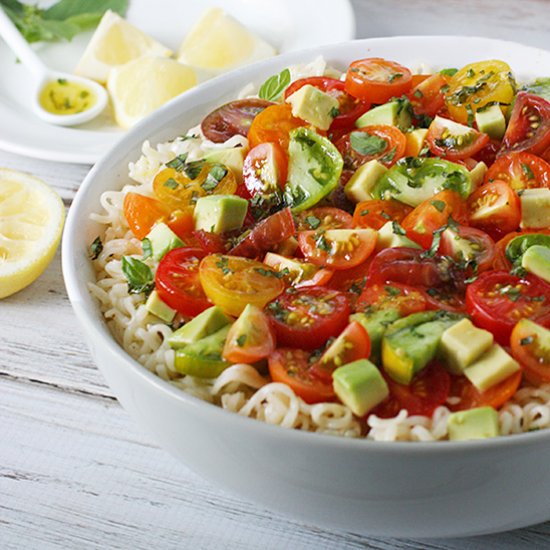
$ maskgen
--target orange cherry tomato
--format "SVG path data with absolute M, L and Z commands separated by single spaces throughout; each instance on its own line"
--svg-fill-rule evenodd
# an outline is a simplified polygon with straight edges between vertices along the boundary
M 495 180 L 505 181 L 512 189 L 516 190 L 531 188 L 550 187 L 550 164 L 538 157 L 530 153 L 520 152 L 503 155 L 494 162 L 485 175 L 485 183 L 489 183 Z
M 448 84 L 450 78 L 436 73 L 432 75 L 413 75 L 413 88 L 408 96 L 414 111 L 415 115 L 420 116 L 425 115 L 433 118 L 443 107 L 445 102 L 443 91 Z
M 405 67 L 395 62 L 379 58 L 368 58 L 351 62 L 346 75 L 345 88 L 348 93 L 357 98 L 376 104 L 383 104 L 393 97 L 399 97 L 409 91 L 412 85 L 412 76 L 410 71 Z
M 514 328 L 511 335 L 511 341 L 512 355 L 523 366 L 525 378 L 532 384 L 539 385 L 550 382 L 550 331 L 537 324 L 521 320 Z
M 402 317 L 428 309 L 427 308 L 427 301 L 423 292 L 409 285 L 397 283 L 390 284 L 377 284 L 371 285 L 365 288 L 358 299 L 356 305 L 356 310 L 363 310 L 369 308 L 373 308 L 377 310 L 390 309 L 397 309 Z
M 252 122 L 248 134 L 249 145 L 251 149 L 262 143 L 268 142 L 277 143 L 287 152 L 290 139 L 289 133 L 296 128 L 306 126 L 306 122 L 292 115 L 292 107 L 288 104 L 277 104 L 268 107 L 257 115 Z
M 357 204 L 353 216 L 353 225 L 356 227 L 369 227 L 377 230 L 384 226 L 389 221 L 396 221 L 400 224 L 406 216 L 413 210 L 410 206 L 392 199 L 388 200 L 375 200 L 363 201 Z

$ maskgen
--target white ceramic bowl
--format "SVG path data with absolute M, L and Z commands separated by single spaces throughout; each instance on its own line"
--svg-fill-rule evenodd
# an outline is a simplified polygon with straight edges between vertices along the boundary
M 88 246 L 98 233 L 98 226 L 90 221 L 90 213 L 98 211 L 101 192 L 120 188 L 128 179 L 127 164 L 140 156 L 141 143 L 148 138 L 153 144 L 171 139 L 198 123 L 211 109 L 235 97 L 244 84 L 252 81 L 258 84 L 287 65 L 309 61 L 321 53 L 333 65 L 344 68 L 351 60 L 371 56 L 387 57 L 411 67 L 422 61 L 437 68 L 460 66 L 472 61 L 496 58 L 509 62 L 517 76 L 550 75 L 550 53 L 508 42 L 468 37 L 400 37 L 357 41 L 284 55 L 212 80 L 167 105 L 135 128 L 93 168 L 81 187 L 70 210 L 63 240 L 63 270 L 70 300 L 82 326 L 94 359 L 122 404 L 155 441 L 205 478 L 264 506 L 310 522 L 365 534 L 416 537 L 461 536 L 507 530 L 550 519 L 550 430 L 477 442 L 385 443 L 340 438 L 283 429 L 230 413 L 185 394 L 152 374 L 125 353 L 108 330 L 97 305 L 85 285 L 95 277 L 88 256 Z

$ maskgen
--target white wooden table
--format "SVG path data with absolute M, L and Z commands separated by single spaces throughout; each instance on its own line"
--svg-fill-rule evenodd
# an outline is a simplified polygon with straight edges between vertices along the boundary
M 392 548 L 472 549 L 550 548 L 550 523 L 513 532 L 473 539 L 427 541 L 374 539 L 315 527 L 278 516 L 211 486 L 150 442 L 116 401 L 97 370 L 85 346 L 65 292 L 58 254 L 43 276 L 30 287 L 0 303 L 0 549 L 95 548 L 275 549 Z M 355 0 L 359 37 L 399 34 L 469 34 L 511 39 L 542 47 L 550 47 L 550 0 Z M 31 171 L 56 187 L 68 206 L 89 167 L 38 161 L 0 152 L 0 166 Z

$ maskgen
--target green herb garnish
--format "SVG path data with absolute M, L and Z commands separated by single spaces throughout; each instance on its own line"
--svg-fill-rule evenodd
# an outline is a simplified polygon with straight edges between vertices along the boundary
M 386 140 L 375 135 L 371 135 L 366 132 L 361 132 L 355 131 L 350 134 L 350 143 L 353 150 L 364 156 L 376 155 L 383 152 L 387 147 L 388 143 Z
M 260 88 L 258 94 L 260 98 L 269 101 L 275 101 L 280 98 L 280 97 L 290 83 L 291 77 L 289 69 L 287 68 L 277 74 L 272 76 L 265 81 Z
M 150 267 L 140 260 L 129 256 L 123 256 L 122 261 L 122 271 L 128 283 L 128 289 L 129 293 L 136 294 L 145 293 L 147 296 L 154 288 L 154 279 L 152 271 Z
M 101 253 L 103 249 L 103 244 L 99 236 L 91 243 L 90 248 L 90 258 L 93 260 L 97 259 Z

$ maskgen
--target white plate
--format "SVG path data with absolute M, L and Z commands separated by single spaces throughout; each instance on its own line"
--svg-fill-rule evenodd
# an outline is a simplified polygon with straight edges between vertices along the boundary
M 173 0 L 131 0 L 126 19 L 175 50 L 192 25 L 209 6 L 220 6 L 277 48 L 281 53 L 325 44 L 345 41 L 354 37 L 355 29 L 353 11 L 348 0 L 204 0 L 188 2 Z M 76 128 L 65 128 L 49 125 L 36 118 L 29 110 L 32 82 L 27 73 L 0 39 L 0 148 L 15 153 L 49 160 L 87 164 L 94 163 L 124 135 L 107 114 L 91 122 Z M 91 36 L 91 32 L 76 36 L 71 43 L 40 44 L 36 51 L 51 68 L 71 72 L 76 64 Z M 310 21 L 306 27 L 303 21 Z

